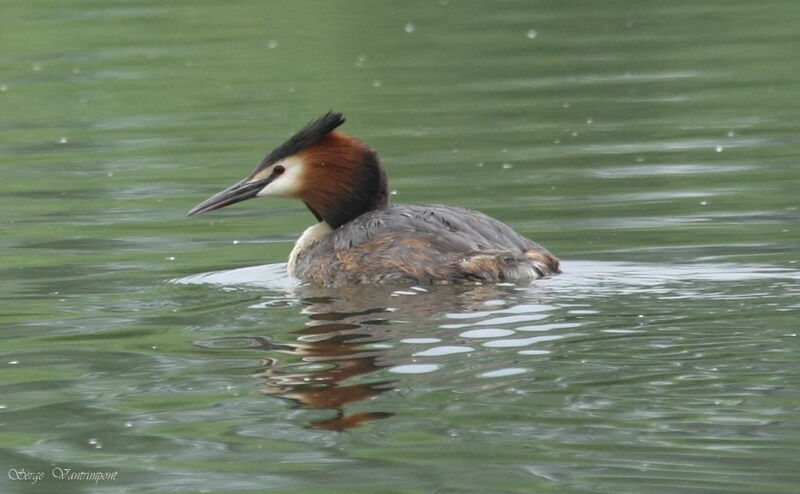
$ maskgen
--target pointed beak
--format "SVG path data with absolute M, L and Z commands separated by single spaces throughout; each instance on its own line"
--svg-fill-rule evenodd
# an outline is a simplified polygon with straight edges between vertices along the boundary
M 270 181 L 270 179 L 264 179 L 250 182 L 245 180 L 234 185 L 214 195 L 196 206 L 188 212 L 187 216 L 191 216 L 203 213 L 217 209 L 255 197 Z

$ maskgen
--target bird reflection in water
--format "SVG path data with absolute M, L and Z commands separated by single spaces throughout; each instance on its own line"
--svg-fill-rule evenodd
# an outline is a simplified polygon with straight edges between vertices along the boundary
M 346 413 L 345 408 L 350 404 L 366 400 L 393 388 L 396 381 L 361 382 L 349 384 L 345 382 L 377 371 L 389 365 L 382 361 L 387 351 L 382 349 L 367 349 L 363 346 L 390 339 L 384 327 L 389 322 L 381 319 L 351 322 L 362 317 L 376 315 L 380 310 L 359 314 L 337 313 L 318 314 L 311 319 L 318 323 L 295 332 L 298 342 L 290 345 L 281 345 L 283 352 L 290 348 L 290 353 L 301 356 L 305 366 L 279 366 L 276 360 L 264 360 L 264 366 L 254 376 L 266 379 L 260 392 L 291 400 L 301 407 L 307 409 L 329 409 L 338 411 L 334 418 L 313 422 L 310 427 L 320 429 L 343 430 L 358 426 L 368 421 L 389 417 L 393 413 L 381 412 Z M 321 301 L 310 301 L 316 305 Z
M 393 341 L 400 330 L 405 334 L 415 334 L 436 324 L 430 318 L 449 311 L 468 312 L 485 309 L 484 301 L 502 299 L 511 306 L 518 297 L 520 287 L 496 285 L 450 286 L 402 289 L 371 286 L 351 286 L 335 290 L 319 287 L 301 287 L 293 295 L 305 305 L 303 311 L 309 318 L 307 326 L 294 332 L 297 341 L 279 344 L 264 336 L 226 337 L 194 342 L 202 348 L 263 350 L 300 357 L 301 362 L 282 363 L 275 357 L 262 359 L 262 367 L 253 375 L 265 381 L 259 390 L 264 394 L 290 400 L 300 408 L 314 410 L 335 410 L 335 417 L 311 422 L 310 429 L 347 430 L 374 420 L 391 417 L 395 414 L 387 411 L 347 412 L 349 405 L 370 399 L 396 387 L 398 381 L 382 379 L 366 382 L 365 376 L 395 365 L 407 362 L 409 357 L 399 352 Z

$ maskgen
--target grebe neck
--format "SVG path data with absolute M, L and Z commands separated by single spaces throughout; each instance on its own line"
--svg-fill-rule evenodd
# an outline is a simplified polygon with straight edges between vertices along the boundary
M 287 273 L 290 275 L 295 275 L 298 257 L 305 251 L 328 236 L 334 230 L 324 221 L 322 221 L 306 229 L 296 242 L 290 254 L 287 266 Z
M 386 174 L 375 152 L 366 147 L 358 158 L 348 166 L 341 166 L 334 162 L 322 161 L 314 166 L 320 167 L 319 182 L 314 184 L 315 194 L 303 198 L 306 205 L 318 221 L 326 223 L 334 230 L 369 211 L 388 207 L 388 186 Z

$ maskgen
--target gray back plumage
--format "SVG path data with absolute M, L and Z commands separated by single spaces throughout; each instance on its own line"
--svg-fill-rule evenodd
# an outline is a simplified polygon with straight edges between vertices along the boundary
M 393 207 L 373 211 L 362 215 L 335 231 L 330 238 L 334 250 L 347 249 L 383 235 L 401 232 L 414 232 L 420 234 L 434 234 L 450 245 L 441 246 L 451 252 L 461 252 L 493 250 L 506 250 L 512 252 L 523 252 L 530 248 L 533 243 L 513 230 L 508 226 L 480 212 L 463 208 L 440 205 L 398 205 Z

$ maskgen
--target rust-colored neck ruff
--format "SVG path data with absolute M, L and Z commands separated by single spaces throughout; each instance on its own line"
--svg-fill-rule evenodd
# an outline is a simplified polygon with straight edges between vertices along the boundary
M 384 208 L 388 205 L 387 178 L 378 158 L 377 153 L 360 141 L 342 133 L 333 131 L 299 154 L 307 167 L 305 174 L 305 185 L 300 197 L 317 219 L 336 229 L 368 211 Z

